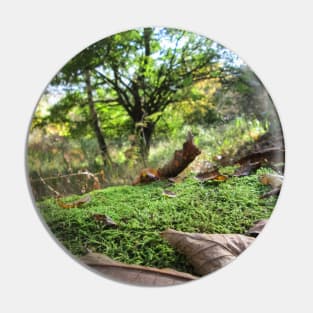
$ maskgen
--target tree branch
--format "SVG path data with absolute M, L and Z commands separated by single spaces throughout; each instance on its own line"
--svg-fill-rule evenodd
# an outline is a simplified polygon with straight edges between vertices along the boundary
M 119 99 L 118 98 L 115 98 L 111 99 L 94 99 L 94 102 L 97 103 L 111 103 L 118 102 Z
M 126 110 L 130 115 L 133 106 L 132 106 L 125 90 L 122 89 L 118 84 L 118 82 L 113 80 L 109 78 L 98 70 L 96 68 L 96 72 L 101 76 L 104 81 L 108 83 L 117 91 L 118 95 L 118 99 L 120 103 Z

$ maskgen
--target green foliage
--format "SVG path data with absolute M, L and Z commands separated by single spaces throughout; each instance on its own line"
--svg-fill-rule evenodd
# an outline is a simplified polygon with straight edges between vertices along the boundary
M 226 123 L 215 123 L 210 127 L 197 124 L 193 125 L 185 125 L 180 111 L 173 112 L 173 121 L 167 125 L 161 121 L 156 131 L 159 139 L 157 144 L 152 145 L 149 160 L 149 165 L 157 167 L 169 160 L 172 156 L 175 149 L 181 149 L 182 144 L 188 131 L 191 130 L 194 136 L 195 143 L 203 153 L 198 158 L 214 163 L 216 157 L 220 156 L 229 158 L 233 157 L 239 152 L 238 149 L 245 145 L 251 144 L 259 137 L 267 131 L 268 124 L 255 119 L 250 120 L 243 116 Z M 163 130 L 159 128 L 164 127 Z
M 154 139 L 146 166 L 158 168 L 167 162 L 172 158 L 175 149 L 181 149 L 183 143 L 189 130 L 193 132 L 195 143 L 203 151 L 197 160 L 205 160 L 214 163 L 218 155 L 228 158 L 234 157 L 242 146 L 251 144 L 267 130 L 268 125 L 255 119 L 251 120 L 241 117 L 227 123 L 216 123 L 209 127 L 198 125 L 186 125 L 180 111 L 175 110 L 166 112 L 157 127 Z M 67 137 L 52 134 L 48 135 L 39 129 L 35 129 L 29 139 L 28 158 L 27 158 L 30 177 L 36 179 L 39 173 L 44 177 L 77 172 L 86 169 L 94 174 L 102 169 L 102 163 L 97 143 L 93 136 L 83 136 L 79 138 Z M 136 140 L 136 136 L 132 135 L 133 139 L 128 138 L 129 133 L 118 123 L 119 119 L 108 121 L 113 129 L 117 124 L 119 131 L 114 135 L 114 130 L 108 143 L 114 164 L 109 173 L 111 185 L 130 183 L 143 166 Z M 110 133 L 109 127 L 106 132 Z
M 128 263 L 159 267 L 170 267 L 182 271 L 193 272 L 191 268 L 183 257 L 173 249 L 160 237 L 159 232 L 169 228 L 189 232 L 214 233 L 245 233 L 252 224 L 259 219 L 268 218 L 272 212 L 277 196 L 266 199 L 260 199 L 259 196 L 268 190 L 268 186 L 261 185 L 258 179 L 259 174 L 269 171 L 261 168 L 257 174 L 239 178 L 233 177 L 222 183 L 211 182 L 201 183 L 191 177 L 187 179 L 182 183 L 169 187 L 167 182 L 159 182 L 138 186 L 125 186 L 111 187 L 91 193 L 91 201 L 80 208 L 66 209 L 60 209 L 52 198 L 39 203 L 38 206 L 47 224 L 60 242 L 75 255 L 81 255 L 85 253 L 87 248 L 100 253 L 104 253 L 116 260 Z M 92 218 L 92 214 L 105 214 L 111 217 L 118 225 L 118 229 L 108 229 Z M 162 195 L 163 189 L 169 189 L 177 194 L 177 198 L 169 198 Z M 68 198 L 72 200 L 77 197 L 73 196 Z
M 238 58 L 231 52 L 209 39 L 195 34 L 175 29 L 163 28 L 139 28 L 106 38 L 90 46 L 67 63 L 50 83 L 35 112 L 28 141 L 27 161 L 30 178 L 55 176 L 48 181 L 58 192 L 71 193 L 58 177 L 63 174 L 74 173 L 85 170 L 102 175 L 104 184 L 111 184 L 105 189 L 91 192 L 92 201 L 79 208 L 62 209 L 50 198 L 37 204 L 48 225 L 59 241 L 74 255 L 83 255 L 87 249 L 106 254 L 118 261 L 162 268 L 169 267 L 192 273 L 192 269 L 183 257 L 172 248 L 160 237 L 159 232 L 169 228 L 189 232 L 222 233 L 244 233 L 256 220 L 269 217 L 278 197 L 259 198 L 269 188 L 260 184 L 257 176 L 270 170 L 261 168 L 256 174 L 245 177 L 233 177 L 224 182 L 211 182 L 201 183 L 190 175 L 183 183 L 171 185 L 164 181 L 138 186 L 127 186 L 144 166 L 159 168 L 173 157 L 174 149 L 181 149 L 189 130 L 193 133 L 195 143 L 203 153 L 197 159 L 214 163 L 217 157 L 230 158 L 236 156 L 240 147 L 251 144 L 271 127 L 267 121 L 273 115 L 278 126 L 279 122 L 273 108 L 263 105 L 265 90 L 247 66 L 239 66 Z M 108 229 L 93 219 L 93 214 L 107 214 L 118 224 L 118 229 Z M 165 188 L 176 193 L 177 197 L 169 198 L 162 195 Z M 107 169 L 103 158 L 106 152 L 113 161 Z M 233 171 L 234 167 L 224 167 L 220 172 L 229 176 Z M 81 191 L 84 183 L 77 178 L 77 193 Z M 39 179 L 40 186 L 33 192 L 41 197 L 42 183 Z M 75 185 L 65 177 L 69 186 Z M 76 195 L 67 199 L 74 200 Z
M 251 143 L 274 124 L 280 127 L 277 115 L 275 122 L 270 118 L 275 112 L 272 107 L 264 113 L 262 96 L 255 105 L 256 90 L 265 90 L 248 67 L 241 64 L 233 53 L 207 38 L 181 30 L 165 28 L 139 28 L 106 38 L 92 45 L 70 60 L 52 80 L 40 101 L 32 121 L 27 151 L 29 170 L 31 177 L 65 174 L 85 169 L 91 172 L 99 172 L 102 167 L 110 178 L 110 184 L 130 183 L 140 168 L 148 166 L 159 167 L 171 158 L 175 149 L 180 149 L 189 129 L 194 134 L 196 143 L 204 153 L 199 157 L 212 162 L 216 156 L 233 157 L 242 145 Z M 112 160 L 108 166 L 105 158 Z M 127 173 L 122 178 L 120 173 Z M 266 123 L 271 120 L 271 125 Z
M 213 161 L 215 157 L 220 156 L 231 158 L 237 154 L 239 148 L 246 144 L 252 143 L 267 131 L 267 122 L 261 122 L 256 119 L 252 120 L 246 119 L 243 115 L 226 124 L 221 124 L 206 130 L 197 127 L 194 132 L 199 139 L 199 144 L 207 155 L 208 160 Z
M 138 142 L 141 148 L 148 153 L 155 124 L 162 118 L 163 112 L 168 105 L 182 102 L 178 109 L 186 112 L 183 116 L 188 124 L 199 123 L 210 123 L 215 121 L 220 117 L 211 98 L 216 89 L 236 75 L 238 69 L 232 64 L 236 57 L 229 51 L 225 55 L 226 49 L 209 39 L 205 37 L 181 30 L 165 28 L 139 28 L 111 36 L 99 41 L 85 49 L 68 62 L 53 79 L 47 88 L 45 97 L 56 93 L 62 95 L 61 99 L 49 108 L 49 114 L 44 116 L 39 112 L 35 116 L 33 127 L 44 127 L 52 124 L 61 125 L 67 132 L 63 134 L 75 138 L 83 136 L 97 136 L 101 150 L 101 142 L 117 138 L 126 137 L 135 131 L 142 137 Z M 102 134 L 96 129 L 95 125 L 99 125 Z M 94 102 L 96 114 L 92 111 Z M 205 86 L 200 85 L 206 80 Z
M 27 161 L 28 169 L 30 177 L 31 178 L 37 177 L 38 173 L 39 173 L 45 177 L 52 175 L 56 175 L 65 174 L 71 172 L 77 172 L 87 167 L 90 171 L 97 172 L 100 168 L 100 162 L 96 162 L 97 155 L 99 155 L 98 146 L 95 140 L 85 139 L 87 138 L 73 139 L 57 135 L 46 135 L 38 129 L 36 131 L 32 132 L 28 148 Z
M 126 141 L 131 129 L 133 124 L 129 116 L 121 106 L 115 105 L 106 105 L 106 106 L 97 103 L 96 107 L 99 118 L 101 121 L 101 129 L 108 139 L 109 142 L 113 140 L 117 142 Z

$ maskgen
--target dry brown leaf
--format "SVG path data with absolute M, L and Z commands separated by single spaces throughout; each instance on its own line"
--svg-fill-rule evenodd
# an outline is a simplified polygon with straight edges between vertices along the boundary
M 248 161 L 244 163 L 237 169 L 233 175 L 233 176 L 238 177 L 246 176 L 250 175 L 251 172 L 254 171 L 260 167 L 261 167 L 262 163 L 258 162 L 250 163 L 252 162 Z
M 159 180 L 160 176 L 158 170 L 151 168 L 146 168 L 142 170 L 141 170 L 140 174 L 136 177 L 132 184 L 132 185 L 136 185 L 142 183 L 147 183 Z
M 169 229 L 161 233 L 161 236 L 165 239 L 175 248 L 181 253 L 185 255 L 190 263 L 194 268 L 195 273 L 201 275 L 205 275 L 221 268 L 230 263 L 254 241 L 254 238 L 238 234 L 213 234 L 187 233 Z
M 250 236 L 257 237 L 262 231 L 268 221 L 268 219 L 263 219 L 254 223 L 254 225 L 250 228 L 246 234 Z
M 176 183 L 180 183 L 187 177 L 184 175 L 179 175 L 175 177 L 168 178 L 168 181 L 171 183 L 178 184 Z
M 158 169 L 158 173 L 160 174 L 160 177 L 166 178 L 170 178 L 175 177 L 183 171 L 201 152 L 195 145 L 193 141 L 193 135 L 189 131 L 187 137 L 187 138 L 183 145 L 183 147 L 181 150 L 177 150 L 174 152 L 174 156 L 172 160 L 171 160 L 166 164 L 162 167 Z
M 209 171 L 197 174 L 196 177 L 199 180 L 203 182 L 210 180 L 219 181 L 224 181 L 228 179 L 228 176 L 220 174 L 220 172 L 216 169 L 214 169 Z
M 167 197 L 173 198 L 177 197 L 176 193 L 173 192 L 169 190 L 164 190 L 162 194 Z
M 221 175 L 218 175 L 212 180 L 217 181 L 224 181 L 228 179 L 228 176 L 220 174 Z
M 199 278 L 190 274 L 170 269 L 161 269 L 136 265 L 127 264 L 115 261 L 105 255 L 91 252 L 80 258 L 82 262 L 99 272 L 105 277 L 120 281 L 121 282 L 145 286 L 166 286 L 179 284 L 194 280 Z
M 93 217 L 95 221 L 100 222 L 104 225 L 104 226 L 113 228 L 117 227 L 117 225 L 109 216 L 102 214 L 93 214 Z
M 157 180 L 161 178 L 171 178 L 175 177 L 188 167 L 188 165 L 202 152 L 193 144 L 193 138 L 192 133 L 188 132 L 187 138 L 183 145 L 183 149 L 174 151 L 174 156 L 172 160 L 171 160 L 162 167 L 158 169 L 150 168 L 143 169 L 137 177 L 133 181 L 132 185 L 136 185 L 142 183 L 149 183 L 153 181 Z
M 61 200 L 60 197 L 57 197 L 56 199 L 56 203 L 62 208 L 75 208 L 79 207 L 84 204 L 88 202 L 90 202 L 91 198 L 90 195 L 86 195 L 86 196 L 82 198 L 75 201 L 66 203 Z

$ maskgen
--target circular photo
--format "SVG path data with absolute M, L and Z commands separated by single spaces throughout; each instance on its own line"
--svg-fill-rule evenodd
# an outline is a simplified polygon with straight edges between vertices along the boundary
M 235 260 L 255 239 L 263 229 L 275 206 L 283 181 L 285 148 L 280 121 L 270 96 L 260 80 L 247 64 L 231 50 L 208 38 L 185 30 L 161 27 L 148 27 L 130 30 L 110 36 L 91 45 L 72 58 L 51 80 L 41 96 L 33 114 L 28 133 L 26 157 L 28 180 L 34 203 L 43 222 L 61 247 L 82 264 L 82 270 L 89 268 L 103 277 L 130 284 L 145 286 L 168 286 L 194 281 L 218 270 Z

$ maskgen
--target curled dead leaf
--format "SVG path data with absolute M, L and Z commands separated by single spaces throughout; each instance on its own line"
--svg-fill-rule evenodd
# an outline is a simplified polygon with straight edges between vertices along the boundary
M 197 279 L 197 277 L 187 273 L 181 272 L 171 269 L 161 269 L 136 265 L 132 265 L 119 262 L 113 260 L 107 256 L 102 254 L 89 252 L 88 254 L 80 258 L 81 261 L 90 267 L 101 273 L 105 277 L 120 281 L 121 282 L 146 286 L 163 286 L 176 285 Z
M 182 232 L 169 229 L 162 232 L 161 236 L 169 242 L 173 247 L 186 256 L 188 260 L 194 268 L 195 273 L 201 275 L 205 275 L 221 268 L 230 263 L 254 241 L 254 238 L 238 234 L 212 234 L 190 233 Z
M 62 208 L 75 208 L 79 207 L 84 204 L 88 202 L 90 202 L 91 198 L 90 195 L 88 195 L 84 197 L 75 201 L 66 203 L 61 200 L 60 197 L 57 197 L 56 199 L 56 203 Z
M 188 132 L 186 140 L 183 144 L 183 148 L 180 150 L 176 150 L 174 153 L 173 159 L 171 160 L 162 167 L 158 169 L 160 177 L 167 178 L 175 177 L 188 167 L 188 166 L 201 152 L 199 148 L 194 144 L 193 139 L 193 135 L 189 132 Z
M 220 174 L 220 175 L 217 176 L 212 180 L 217 181 L 224 181 L 228 179 L 228 176 Z
M 136 185 L 142 183 L 148 183 L 157 180 L 161 178 L 171 178 L 175 177 L 188 167 L 188 165 L 202 152 L 195 145 L 193 141 L 193 135 L 188 131 L 187 139 L 183 144 L 183 148 L 180 150 L 176 150 L 172 159 L 168 162 L 162 167 L 158 169 L 148 168 L 141 170 L 140 174 L 133 181 L 132 185 Z
M 141 170 L 140 174 L 136 177 L 132 184 L 132 185 L 136 185 L 142 183 L 147 183 L 155 181 L 160 179 L 160 175 L 158 171 L 158 170 L 151 168 L 144 168 L 146 169 Z
M 93 217 L 95 221 L 100 222 L 104 225 L 104 226 L 113 228 L 117 227 L 117 225 L 109 216 L 102 214 L 93 214 Z
M 169 190 L 164 190 L 162 194 L 167 197 L 173 198 L 177 197 L 176 193 L 173 192 Z
M 168 178 L 168 181 L 171 183 L 176 183 L 174 184 L 180 183 L 185 179 L 185 175 L 179 175 L 175 177 L 172 177 Z
M 234 172 L 233 176 L 238 177 L 246 176 L 250 175 L 251 172 L 254 171 L 259 168 L 262 164 L 259 162 L 255 162 L 253 163 L 248 160 L 248 161 L 242 164 L 241 165 L 237 170 L 236 168 L 235 174 Z
M 220 174 L 220 172 L 216 169 L 214 169 L 209 171 L 201 173 L 200 173 L 196 175 L 196 178 L 202 182 L 208 181 L 209 180 L 220 181 L 224 181 L 228 179 L 228 176 Z

